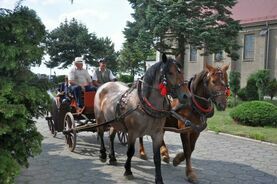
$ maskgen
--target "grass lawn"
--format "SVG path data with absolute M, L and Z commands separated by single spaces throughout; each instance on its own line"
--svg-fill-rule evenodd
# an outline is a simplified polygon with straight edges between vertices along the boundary
M 230 117 L 229 112 L 232 110 L 229 108 L 227 108 L 226 111 L 216 111 L 214 116 L 213 117 L 208 119 L 208 129 L 217 132 L 221 132 L 250 138 L 254 139 L 268 142 L 275 143 L 277 144 L 277 128 L 269 127 L 253 127 L 241 125 L 234 122 L 232 118 Z

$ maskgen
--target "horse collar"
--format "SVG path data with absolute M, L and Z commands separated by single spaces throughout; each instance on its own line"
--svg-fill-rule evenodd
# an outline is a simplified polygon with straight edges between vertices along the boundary
M 202 113 L 207 114 L 213 111 L 213 107 L 212 103 L 208 100 L 206 100 L 210 102 L 210 104 L 208 108 L 203 107 L 200 103 L 199 104 L 195 97 L 198 96 L 194 94 L 193 89 L 193 81 L 195 77 L 191 79 L 190 82 L 190 90 L 192 98 L 193 105 L 196 109 L 196 110 L 202 114 Z

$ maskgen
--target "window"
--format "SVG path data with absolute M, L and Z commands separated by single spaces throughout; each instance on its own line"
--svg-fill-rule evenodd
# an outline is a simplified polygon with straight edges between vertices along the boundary
M 244 59 L 248 60 L 250 59 L 254 59 L 254 40 L 255 42 L 254 38 L 255 40 L 254 34 L 247 34 L 249 35 L 245 35 L 244 38 Z
M 190 47 L 190 61 L 192 61 L 196 62 L 197 60 L 197 49 L 195 47 L 191 46 Z
M 219 52 L 214 54 L 214 60 L 215 62 L 219 62 L 223 60 L 223 51 L 219 51 Z

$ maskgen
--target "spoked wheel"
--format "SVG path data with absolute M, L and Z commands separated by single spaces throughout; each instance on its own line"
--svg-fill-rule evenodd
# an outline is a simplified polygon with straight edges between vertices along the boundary
M 128 140 L 128 133 L 119 131 L 118 130 L 117 135 L 119 140 L 122 145 L 126 145 Z
M 64 120 L 65 139 L 66 145 L 67 143 L 68 149 L 72 152 L 73 152 L 76 146 L 76 137 L 75 122 L 74 118 L 71 112 L 67 112 L 69 113 L 66 113 Z

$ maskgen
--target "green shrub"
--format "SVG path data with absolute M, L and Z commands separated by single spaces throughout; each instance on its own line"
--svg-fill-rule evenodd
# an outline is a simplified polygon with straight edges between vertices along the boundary
M 241 102 L 241 100 L 236 99 L 235 101 L 235 97 L 231 95 L 232 96 L 228 97 L 227 102 L 227 106 L 230 108 L 232 108 L 240 104 Z
M 270 81 L 266 89 L 266 94 L 270 96 L 271 100 L 272 100 L 275 95 L 277 95 L 277 80 L 275 79 L 274 79 Z
M 247 101 L 246 90 L 246 88 L 241 88 L 240 90 L 239 88 L 238 94 L 237 94 L 239 98 L 243 101 Z
M 124 74 L 120 74 L 119 77 L 119 81 L 121 81 L 125 83 L 132 83 L 134 81 L 134 77 L 131 75 Z
M 250 77 L 247 82 L 246 91 L 245 90 L 246 94 L 247 100 L 251 101 L 252 100 L 258 100 L 259 98 L 257 85 L 256 87 L 256 79 L 253 77 L 255 76 L 251 77 Z
M 277 107 L 274 105 L 270 103 L 263 101 L 252 101 L 250 102 L 246 102 L 237 106 L 230 112 L 230 116 L 236 121 L 239 123 L 252 126 L 263 126 L 267 125 L 272 126 L 276 126 L 277 124 Z

